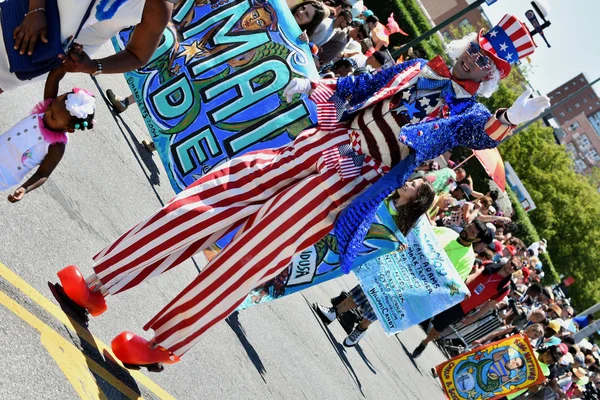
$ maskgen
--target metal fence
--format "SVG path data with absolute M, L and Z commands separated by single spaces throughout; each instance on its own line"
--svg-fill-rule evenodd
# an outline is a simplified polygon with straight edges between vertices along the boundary
M 503 320 L 498 316 L 497 312 L 491 312 L 481 317 L 478 321 L 466 326 L 461 323 L 453 324 L 443 332 L 438 340 L 438 344 L 452 357 L 457 355 L 471 348 L 474 341 L 480 339 L 504 326 Z

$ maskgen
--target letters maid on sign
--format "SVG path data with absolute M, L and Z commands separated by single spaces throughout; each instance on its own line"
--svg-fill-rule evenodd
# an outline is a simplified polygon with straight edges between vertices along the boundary
M 312 103 L 300 97 L 287 104 L 281 93 L 293 77 L 318 77 L 307 46 L 297 40 L 300 31 L 284 0 L 185 0 L 177 4 L 170 25 L 166 28 L 159 46 L 148 64 L 136 71 L 127 73 L 126 77 L 175 191 L 179 192 L 215 166 L 243 152 L 282 145 L 290 141 L 302 130 L 316 123 L 316 112 Z M 112 41 L 116 49 L 123 49 L 131 33 L 129 29 L 122 32 Z

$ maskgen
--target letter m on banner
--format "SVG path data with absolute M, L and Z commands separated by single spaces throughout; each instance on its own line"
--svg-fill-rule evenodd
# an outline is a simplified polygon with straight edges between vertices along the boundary
M 151 61 L 143 67 L 125 75 L 174 189 L 177 193 L 211 169 L 244 152 L 281 146 L 293 139 L 303 130 L 316 123 L 316 107 L 304 97 L 297 96 L 289 105 L 281 93 L 293 77 L 318 78 L 308 47 L 296 40 L 300 32 L 284 0 L 186 0 L 178 3 L 160 44 Z M 123 49 L 134 31 L 129 29 L 121 32 L 112 42 L 117 50 Z

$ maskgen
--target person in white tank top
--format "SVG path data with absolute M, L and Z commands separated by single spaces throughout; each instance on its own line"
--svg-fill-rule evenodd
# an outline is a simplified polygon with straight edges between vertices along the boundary
M 62 159 L 68 139 L 66 134 L 79 130 L 91 129 L 94 125 L 95 99 L 90 93 L 82 89 L 76 88 L 71 92 L 57 96 L 59 88 L 59 83 L 65 74 L 60 67 L 49 73 L 44 92 L 45 100 L 35 106 L 31 114 L 23 119 L 5 133 L 0 136 L 0 192 L 19 185 L 30 171 L 37 167 L 35 173 L 8 196 L 8 201 L 14 203 L 22 200 L 25 194 L 41 186 L 48 178 Z
M 174 0 L 96 0 L 89 18 L 85 21 L 76 41 L 85 48 L 86 52 L 77 57 L 67 59 L 63 65 L 66 72 L 76 72 L 92 74 L 111 74 L 128 72 L 141 67 L 147 63 L 158 46 L 165 28 L 171 17 Z M 0 92 L 9 91 L 33 82 L 43 81 L 48 76 L 45 74 L 31 80 L 20 80 L 11 72 L 5 45 L 19 49 L 22 54 L 32 54 L 36 41 L 46 41 L 46 30 L 47 24 L 45 13 L 46 0 L 29 0 L 29 12 L 14 33 L 16 37 L 14 43 L 4 43 L 0 25 Z M 75 34 L 89 5 L 89 0 L 57 0 L 60 15 L 61 33 L 61 42 L 66 42 L 68 38 Z M 98 49 L 121 30 L 135 25 L 135 31 L 128 43 L 125 50 L 101 59 L 91 59 L 89 55 L 93 55 Z M 70 52 L 73 55 L 79 54 Z

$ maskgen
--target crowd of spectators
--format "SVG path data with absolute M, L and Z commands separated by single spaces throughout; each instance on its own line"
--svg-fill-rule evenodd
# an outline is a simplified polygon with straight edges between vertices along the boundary
M 313 54 L 315 63 L 322 77 L 337 77 L 374 71 L 386 66 L 393 65 L 394 61 L 388 49 L 390 33 L 394 33 L 399 31 L 380 22 L 378 17 L 356 0 L 331 0 L 317 1 L 309 0 L 303 1 L 289 0 L 288 4 L 295 19 L 303 32 L 300 39 L 308 43 Z M 393 20 L 392 25 L 397 26 Z
M 556 295 L 551 287 L 541 285 L 544 274 L 539 255 L 547 251 L 547 240 L 526 244 L 515 235 L 517 227 L 498 202 L 500 192 L 496 189 L 483 194 L 473 189 L 473 182 L 463 167 L 439 167 L 447 162 L 443 159 L 430 161 L 422 165 L 413 177 L 422 177 L 432 183 L 437 195 L 428 215 L 436 234 L 448 254 L 454 252 L 450 258 L 473 295 L 457 306 L 435 317 L 427 339 L 412 353 L 417 358 L 430 340 L 436 339 L 443 330 L 452 323 L 474 324 L 490 313 L 495 313 L 503 323 L 497 330 L 478 339 L 469 345 L 478 346 L 518 333 L 526 335 L 531 341 L 547 379 L 545 383 L 518 396 L 535 399 L 567 398 L 571 399 L 584 398 L 584 392 L 600 384 L 600 349 L 586 338 L 575 343 L 574 333 L 593 322 L 593 315 L 575 316 L 575 311 L 566 298 Z M 373 13 L 355 1 L 343 0 L 303 1 L 288 0 L 291 10 L 303 33 L 300 39 L 309 43 L 317 66 L 322 77 L 338 77 L 371 72 L 394 63 L 381 34 L 385 27 Z M 492 291 L 488 289 L 477 292 L 484 282 L 498 282 Z
M 462 168 L 439 168 L 441 162 L 431 162 L 419 172 L 434 185 L 438 194 L 429 215 L 432 225 L 445 227 L 459 232 L 475 222 L 481 229 L 487 229 L 486 239 L 472 243 L 475 258 L 470 272 L 465 281 L 473 296 L 463 302 L 458 320 L 450 321 L 448 309 L 445 318 L 434 317 L 432 331 L 436 329 L 436 318 L 441 331 L 445 324 L 439 324 L 439 320 L 466 325 L 481 323 L 486 315 L 495 314 L 502 324 L 499 328 L 469 344 L 471 348 L 486 344 L 520 332 L 527 336 L 535 350 L 547 380 L 543 384 L 511 398 L 544 399 L 583 399 L 586 391 L 591 391 L 600 386 L 600 348 L 586 338 L 576 341 L 574 334 L 594 321 L 593 315 L 577 315 L 562 291 L 540 284 L 545 274 L 539 256 L 547 251 L 547 243 L 545 239 L 527 245 L 515 235 L 517 228 L 509 216 L 505 214 L 497 202 L 500 193 L 494 190 L 485 194 L 474 191 L 472 180 Z M 473 297 L 478 297 L 476 284 L 480 276 L 486 275 L 487 282 L 496 272 L 508 271 L 508 278 L 499 283 L 493 294 L 479 301 L 476 307 L 472 307 Z

